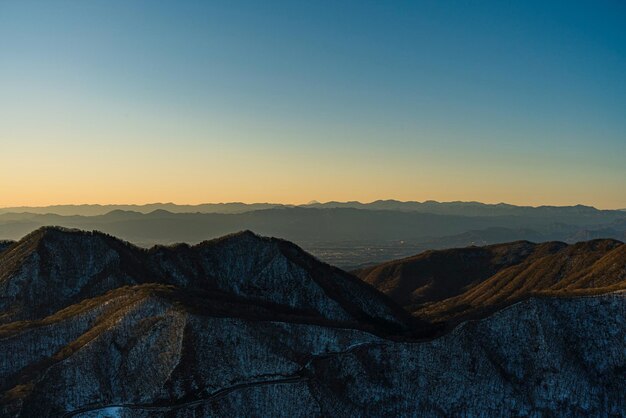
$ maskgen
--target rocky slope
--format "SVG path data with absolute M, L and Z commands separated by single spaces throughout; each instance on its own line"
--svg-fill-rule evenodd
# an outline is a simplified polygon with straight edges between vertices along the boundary
M 0 254 L 0 323 L 21 320 L 40 319 L 72 304 L 122 286 L 149 283 L 171 284 L 187 290 L 218 291 L 259 302 L 265 302 L 297 309 L 328 319 L 373 323 L 399 331 L 408 328 L 409 316 L 384 296 L 351 275 L 317 260 L 293 244 L 279 239 L 264 238 L 247 231 L 191 246 L 183 244 L 169 247 L 158 246 L 145 250 L 99 232 L 88 232 L 47 227 L 33 232 Z
M 408 321 L 392 302 L 348 274 L 316 261 L 291 243 L 262 238 L 248 232 L 195 246 L 158 247 L 144 251 L 102 234 L 47 229 L 25 238 L 0 255 L 0 292 L 4 322 L 0 328 L 0 417 L 139 417 L 270 416 L 585 416 L 625 415 L 626 395 L 622 388 L 626 372 L 626 295 L 621 293 L 575 298 L 529 298 L 479 321 L 466 322 L 436 338 L 426 338 L 426 324 Z
M 323 324 L 264 317 L 263 311 L 247 317 L 190 307 L 162 289 L 131 288 L 108 296 L 105 307 L 100 301 L 71 316 L 58 318 L 17 330 L 3 330 L 2 343 L 9 355 L 2 364 L 3 388 L 3 416 L 82 417 L 98 416 L 165 417 L 211 416 L 442 416 L 544 416 L 601 416 L 622 414 L 626 405 L 622 384 L 626 375 L 626 301 L 622 294 L 574 299 L 534 299 L 515 305 L 483 321 L 466 323 L 445 336 L 426 342 L 399 342 L 380 338 L 364 331 Z M 29 347 L 27 351 L 9 348 Z

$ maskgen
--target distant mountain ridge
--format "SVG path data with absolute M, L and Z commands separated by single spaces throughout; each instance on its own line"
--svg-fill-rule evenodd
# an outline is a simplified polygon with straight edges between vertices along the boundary
M 415 211 L 343 208 L 278 207 L 237 213 L 173 213 L 163 209 L 158 209 L 146 214 L 135 211 L 114 210 L 103 215 L 91 216 L 69 216 L 53 214 L 9 213 L 0 214 L 0 240 L 17 240 L 43 226 L 59 226 L 89 230 L 99 230 L 126 240 L 143 247 L 180 242 L 196 243 L 245 229 L 257 231 L 262 235 L 282 237 L 296 243 L 329 263 L 350 269 L 408 256 L 429 249 L 440 249 L 473 245 L 486 245 L 521 240 L 528 240 L 537 242 L 557 240 L 570 243 L 599 238 L 626 240 L 626 212 L 570 208 L 545 210 L 545 214 L 488 216 L 472 216 L 437 214 Z
M 416 240 L 425 240 L 489 228 L 525 229 L 544 234 L 553 232 L 569 234 L 582 230 L 592 231 L 604 227 L 610 233 L 619 233 L 626 230 L 626 213 L 619 211 L 555 211 L 543 216 L 480 216 L 448 215 L 410 211 L 404 211 L 344 208 L 327 208 L 281 207 L 238 213 L 174 213 L 161 209 L 145 214 L 133 211 L 114 210 L 104 215 L 90 216 L 68 216 L 52 214 L 6 213 L 0 215 L 0 239 L 19 239 L 27 233 L 41 226 L 54 225 L 84 229 L 97 229 L 133 241 L 153 239 L 155 243 L 198 242 L 209 236 L 216 237 L 243 229 L 251 229 L 266 235 L 281 236 L 293 241 L 321 241 Z
M 543 216 L 556 213 L 585 214 L 600 212 L 612 212 L 612 210 L 601 210 L 591 206 L 582 205 L 560 206 L 543 205 L 539 206 L 521 206 L 504 203 L 489 204 L 473 201 L 463 201 L 441 202 L 431 200 L 422 202 L 414 201 L 380 200 L 368 203 L 362 203 L 357 201 L 345 202 L 331 202 L 302 205 L 307 207 L 330 208 L 349 208 L 379 210 L 411 211 L 449 215 L 480 216 L 530 215 Z
M 489 204 L 473 201 L 466 201 L 440 202 L 431 200 L 422 202 L 415 201 L 377 200 L 369 203 L 354 201 L 343 202 L 333 201 L 321 203 L 317 201 L 312 201 L 306 204 L 256 203 L 231 202 L 225 203 L 207 203 L 194 205 L 167 203 L 135 204 L 93 204 L 8 207 L 0 208 L 0 213 L 23 213 L 92 216 L 103 215 L 116 210 L 150 213 L 156 210 L 165 210 L 172 213 L 241 213 L 263 209 L 300 207 L 309 208 L 346 208 L 370 210 L 414 211 L 419 212 L 452 215 L 475 216 L 532 215 L 541 216 L 557 212 L 577 213 L 614 212 L 614 210 L 602 210 L 589 206 L 582 205 L 564 206 L 520 206 L 503 203 Z
M 8 207 L 0 208 L 0 213 L 22 213 L 45 214 L 54 214 L 66 216 L 93 216 L 104 215 L 113 211 L 127 211 L 143 213 L 148 213 L 159 210 L 164 210 L 174 213 L 239 213 L 256 210 L 287 206 L 289 205 L 266 203 L 258 203 L 248 204 L 240 202 L 231 202 L 227 203 L 210 203 L 194 205 L 182 205 L 171 203 L 129 204 L 108 204 L 104 205 L 98 204 L 64 205 L 36 206 L 30 206 Z

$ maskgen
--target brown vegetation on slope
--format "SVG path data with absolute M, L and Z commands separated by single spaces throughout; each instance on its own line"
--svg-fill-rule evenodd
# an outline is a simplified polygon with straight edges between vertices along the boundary
M 596 294 L 626 289 L 626 245 L 616 240 L 603 239 L 568 245 L 557 242 L 538 244 L 524 242 L 438 251 L 430 251 L 406 259 L 394 261 L 355 272 L 360 278 L 376 287 L 394 299 L 418 317 L 435 322 L 450 321 L 454 322 L 480 317 L 530 296 L 574 296 Z
M 412 257 L 393 261 L 354 272 L 360 278 L 391 297 L 405 307 L 417 306 L 455 296 L 487 279 L 503 269 L 520 263 L 525 260 L 534 259 L 563 249 L 567 244 L 552 242 L 538 245 L 525 241 L 508 243 L 489 246 L 427 251 Z

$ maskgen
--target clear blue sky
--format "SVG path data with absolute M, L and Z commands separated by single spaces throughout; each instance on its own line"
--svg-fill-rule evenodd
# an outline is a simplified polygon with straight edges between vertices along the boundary
M 0 206 L 26 204 L 242 201 L 373 200 L 377 198 L 503 201 L 520 204 L 589 204 L 601 207 L 626 207 L 626 3 L 622 1 L 254 1 L 4 1 L 0 2 Z

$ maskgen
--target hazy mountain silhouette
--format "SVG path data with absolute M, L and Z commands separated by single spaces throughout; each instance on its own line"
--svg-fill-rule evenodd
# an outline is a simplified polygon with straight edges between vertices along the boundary
M 172 213 L 161 209 L 145 214 L 133 211 L 115 210 L 103 215 L 91 216 L 65 216 L 53 214 L 6 213 L 0 215 L 0 239 L 17 240 L 41 226 L 53 225 L 90 230 L 99 230 L 122 238 L 142 246 L 180 242 L 197 243 L 212 237 L 217 237 L 244 229 L 254 230 L 264 235 L 279 236 L 295 242 L 329 262 L 345 267 L 381 262 L 414 254 L 423 250 L 489 244 L 519 240 L 543 241 L 556 240 L 570 242 L 598 238 L 624 239 L 626 235 L 626 213 L 619 211 L 598 211 L 594 209 L 580 209 L 575 207 L 547 210 L 547 215 L 468 216 L 446 215 L 408 211 L 343 208 L 292 208 L 283 207 L 232 214 L 202 213 Z
M 171 203 L 156 203 L 140 205 L 124 204 L 119 205 L 113 204 L 102 205 L 98 204 L 69 205 L 31 206 L 8 207 L 0 208 L 0 213 L 16 213 L 55 214 L 69 216 L 75 215 L 88 216 L 104 215 L 112 211 L 130 211 L 142 213 L 148 213 L 158 210 L 166 210 L 173 213 L 240 213 L 249 211 L 279 207 L 290 206 L 288 205 L 265 203 L 257 203 L 249 204 L 238 202 L 230 202 L 228 203 L 212 203 L 193 205 L 182 205 Z
M 92 204 L 76 205 L 56 205 L 37 207 L 30 206 L 10 207 L 0 208 L 0 213 L 18 213 L 55 214 L 67 216 L 76 215 L 88 216 L 103 215 L 115 210 L 131 211 L 143 213 L 149 213 L 159 209 L 174 213 L 241 213 L 263 209 L 300 207 L 305 208 L 342 208 L 372 210 L 386 210 L 428 213 L 444 215 L 477 216 L 528 216 L 560 218 L 565 224 L 568 218 L 580 219 L 586 216 L 594 216 L 600 213 L 608 217 L 612 215 L 618 217 L 622 215 L 616 214 L 617 210 L 599 210 L 593 207 L 581 205 L 569 206 L 519 206 L 502 203 L 496 204 L 487 204 L 479 202 L 465 202 L 461 201 L 449 202 L 426 201 L 422 202 L 412 201 L 378 200 L 370 203 L 362 203 L 357 201 L 341 202 L 334 201 L 322 203 L 314 201 L 301 205 L 289 205 L 274 203 L 256 203 L 248 204 L 239 202 L 219 203 L 210 203 L 194 205 L 182 205 L 171 203 L 156 203 L 140 205 L 117 205 L 113 204 L 105 205 Z
M 139 212 L 115 210 L 104 215 L 92 216 L 64 216 L 53 214 L 6 213 L 0 215 L 0 237 L 7 239 L 17 239 L 39 226 L 54 225 L 102 230 L 130 240 L 155 240 L 159 242 L 173 242 L 178 241 L 197 242 L 209 236 L 217 236 L 243 229 L 253 229 L 265 234 L 282 236 L 295 241 L 336 241 L 347 240 L 356 241 L 418 239 L 422 240 L 490 228 L 527 229 L 546 234 L 556 233 L 569 234 L 584 228 L 591 230 L 605 228 L 610 233 L 626 227 L 626 214 L 619 211 L 595 211 L 568 215 L 560 213 L 543 216 L 465 216 L 383 210 L 278 208 L 231 214 L 173 213 L 163 210 L 158 210 L 145 214 Z
M 426 201 L 422 202 L 412 201 L 378 200 L 370 203 L 363 203 L 355 201 L 347 202 L 332 202 L 308 204 L 302 206 L 324 208 L 351 208 L 377 210 L 411 211 L 449 215 L 478 216 L 536 216 L 540 217 L 553 216 L 577 216 L 592 215 L 602 211 L 607 214 L 616 211 L 610 210 L 599 210 L 593 207 L 584 205 L 566 206 L 520 206 L 503 203 L 493 204 L 487 204 L 473 201 L 469 202 L 458 201 L 450 202 Z

